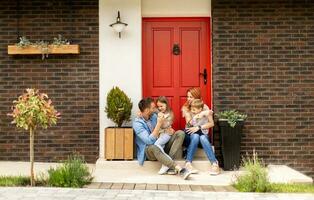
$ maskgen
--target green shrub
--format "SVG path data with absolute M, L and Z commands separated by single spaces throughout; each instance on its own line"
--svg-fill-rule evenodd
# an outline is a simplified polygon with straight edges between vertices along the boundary
M 0 176 L 0 186 L 25 186 L 30 185 L 30 177 L 24 176 Z
M 268 178 L 268 174 L 266 168 L 261 161 L 260 161 L 255 153 L 253 153 L 253 157 L 252 159 L 248 158 L 243 160 L 243 166 L 245 170 L 245 174 L 241 175 L 236 178 L 235 188 L 243 192 L 267 192 L 271 190 L 271 186 L 269 181 Z
M 306 193 L 314 193 L 314 185 L 312 184 L 286 184 L 272 183 L 271 186 L 271 192 L 288 193 L 301 193 L 299 192 Z
M 106 114 L 107 112 L 107 117 L 113 121 L 120 128 L 125 121 L 130 121 L 132 107 L 133 105 L 130 98 L 121 90 L 117 87 L 113 87 L 108 94 L 107 99 L 107 104 L 105 110 Z
M 71 156 L 63 164 L 55 169 L 51 167 L 48 171 L 49 176 L 48 181 L 48 186 L 65 187 L 73 187 L 78 188 L 90 183 L 92 179 L 91 175 L 89 171 L 88 167 L 82 158 L 78 156 Z
M 219 113 L 215 115 L 220 119 L 226 119 L 231 127 L 234 127 L 236 125 L 237 121 L 241 120 L 245 120 L 247 117 L 247 115 L 245 114 L 243 114 L 235 110 L 229 110 L 220 112 Z

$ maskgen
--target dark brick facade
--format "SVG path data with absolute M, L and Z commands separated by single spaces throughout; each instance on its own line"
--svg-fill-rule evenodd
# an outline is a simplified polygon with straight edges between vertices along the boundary
M 29 138 L 25 131 L 19 131 L 10 123 L 10 119 L 6 115 L 9 111 L 13 101 L 28 87 L 35 87 L 48 94 L 52 99 L 57 110 L 63 114 L 56 127 L 38 131 L 35 138 L 35 161 L 44 161 L 49 162 L 63 160 L 71 153 L 77 152 L 84 156 L 88 162 L 95 162 L 98 156 L 99 139 L 99 118 L 98 114 L 99 104 L 98 96 L 99 82 L 99 75 L 98 6 L 98 0 L 52 0 L 46 1 L 40 0 L 20 1 L 20 34 L 28 37 L 33 40 L 50 40 L 60 34 L 80 45 L 81 54 L 77 55 L 49 55 L 49 59 L 41 60 L 41 56 L 7 56 L 7 45 L 16 43 L 17 36 L 16 15 L 16 1 L 1 1 L 0 6 L 0 160 L 18 160 L 27 161 L 29 157 Z
M 259 155 L 266 163 L 281 164 L 286 164 L 309 175 L 314 177 L 314 1 L 252 0 L 216 0 L 213 4 L 212 10 L 213 58 L 213 87 L 215 111 L 233 108 L 249 114 L 245 126 L 242 153 L 251 152 L 254 148 Z

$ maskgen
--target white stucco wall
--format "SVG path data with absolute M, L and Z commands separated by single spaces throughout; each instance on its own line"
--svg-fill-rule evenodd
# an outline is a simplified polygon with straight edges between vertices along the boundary
M 210 0 L 123 0 L 99 0 L 99 59 L 100 66 L 99 71 L 99 114 L 100 132 L 99 139 L 100 143 L 99 148 L 99 155 L 100 159 L 104 158 L 104 128 L 115 125 L 109 120 L 108 120 L 104 111 L 106 103 L 106 95 L 113 86 L 118 86 L 132 99 L 133 105 L 132 120 L 137 110 L 137 104 L 142 96 L 142 85 L 141 74 L 142 68 L 141 47 L 142 43 L 141 38 L 141 29 L 142 17 L 192 17 L 196 16 L 201 17 L 206 16 L 210 16 Z M 129 24 L 122 35 L 120 40 L 118 36 L 108 24 L 115 22 L 118 9 L 120 12 L 122 21 Z
M 206 17 L 211 16 L 211 0 L 142 0 L 142 16 L 145 17 Z
M 99 92 L 100 108 L 99 112 L 100 116 L 100 158 L 104 157 L 104 127 L 115 125 L 111 121 L 107 119 L 104 111 L 106 100 L 106 95 L 113 86 L 118 86 L 133 100 L 133 113 L 137 107 L 137 103 L 140 99 L 142 95 L 141 92 L 141 14 L 141 0 L 100 0 L 99 7 L 99 35 L 100 61 L 99 80 L 100 90 Z M 115 22 L 118 9 L 120 12 L 122 22 L 128 23 L 126 30 L 122 33 L 121 40 L 118 36 L 108 24 Z

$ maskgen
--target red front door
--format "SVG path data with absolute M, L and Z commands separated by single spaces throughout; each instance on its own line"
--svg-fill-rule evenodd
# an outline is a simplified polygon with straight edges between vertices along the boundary
M 209 18 L 143 18 L 143 50 L 142 48 L 143 64 L 142 77 L 143 83 L 143 96 L 146 97 L 150 96 L 155 98 L 159 96 L 167 96 L 175 115 L 175 121 L 173 127 L 176 129 L 183 129 L 185 124 L 184 120 L 181 113 L 181 106 L 186 102 L 186 92 L 189 87 L 200 87 L 202 91 L 202 97 L 206 104 L 211 108 L 211 77 L 210 54 L 210 41 Z M 207 71 L 207 80 L 204 80 L 204 72 Z

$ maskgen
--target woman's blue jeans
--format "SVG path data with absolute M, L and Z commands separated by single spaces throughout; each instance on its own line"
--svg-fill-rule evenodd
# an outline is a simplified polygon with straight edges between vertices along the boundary
M 203 134 L 201 131 L 199 131 L 195 132 L 197 133 L 189 134 L 185 132 L 186 135 L 185 136 L 184 144 L 187 148 L 187 152 L 186 161 L 188 162 L 192 162 L 196 151 L 200 143 L 205 152 L 206 155 L 211 163 L 213 163 L 217 162 L 217 160 L 213 151 L 211 143 L 210 144 L 208 135 Z

